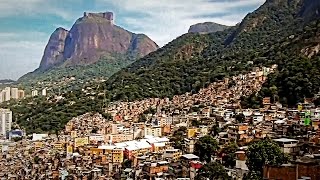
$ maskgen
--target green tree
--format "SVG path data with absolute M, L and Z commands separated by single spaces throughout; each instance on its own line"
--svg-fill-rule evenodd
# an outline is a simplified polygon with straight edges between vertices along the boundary
M 177 149 L 182 149 L 182 143 L 184 142 L 184 138 L 186 137 L 187 128 L 185 127 L 179 127 L 179 129 L 175 131 L 174 131 L 173 135 L 170 140 L 173 144 L 173 147 Z
M 245 120 L 245 115 L 242 113 L 238 114 L 237 115 L 236 113 L 235 118 L 238 123 L 243 123 Z
M 226 180 L 231 179 L 228 175 L 224 167 L 224 166 L 217 162 L 211 162 L 204 165 L 204 166 L 200 168 L 195 178 L 195 179 L 200 180 L 208 180 L 206 179 L 215 180 Z
M 253 143 L 249 145 L 248 150 L 246 153 L 247 158 L 246 163 L 251 174 L 255 174 L 262 179 L 263 167 L 265 165 L 280 165 L 287 162 L 288 160 L 288 156 L 282 152 L 278 144 L 277 144 L 269 139 L 265 139 L 265 140 L 258 141 Z
M 195 143 L 194 152 L 195 155 L 199 156 L 201 161 L 211 162 L 211 157 L 215 154 L 218 148 L 218 142 L 211 136 L 207 135 L 207 136 L 202 137 Z
M 224 166 L 232 168 L 235 167 L 236 163 L 236 156 L 235 152 L 237 151 L 238 147 L 238 145 L 234 142 L 231 143 L 226 147 L 222 149 L 222 153 L 225 155 L 222 157 L 222 161 Z

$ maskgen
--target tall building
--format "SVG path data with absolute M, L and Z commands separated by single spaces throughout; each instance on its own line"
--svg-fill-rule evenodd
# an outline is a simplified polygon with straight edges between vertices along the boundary
M 10 87 L 6 87 L 5 89 L 1 91 L 2 100 L 3 102 L 8 101 L 10 101 L 11 97 L 11 94 L 10 89 L 11 91 Z
M 0 91 L 0 103 L 4 102 L 3 98 L 2 91 Z
M 19 99 L 24 98 L 25 94 L 23 90 L 19 90 L 18 88 L 14 88 L 6 87 L 5 89 L 1 90 L 0 91 L 0 103 L 7 101 L 10 101 L 12 99 Z
M 6 132 L 10 131 L 12 126 L 12 111 L 8 109 L 0 109 L 0 136 L 6 136 Z
M 16 99 L 20 98 L 18 97 L 19 95 L 18 94 L 18 90 L 19 92 L 18 88 L 11 88 L 11 98 Z
M 24 90 L 18 90 L 18 98 L 21 99 L 25 97 L 25 93 Z

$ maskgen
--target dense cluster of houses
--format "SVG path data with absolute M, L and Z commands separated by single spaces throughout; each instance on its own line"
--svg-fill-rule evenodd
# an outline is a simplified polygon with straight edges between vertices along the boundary
M 282 151 L 295 157 L 290 163 L 278 167 L 268 166 L 264 167 L 264 178 L 269 179 L 319 179 L 320 143 L 320 110 L 311 103 L 307 101 L 293 109 L 284 108 L 278 103 L 271 104 L 270 97 L 265 97 L 262 102 L 263 108 L 257 109 L 241 109 L 239 97 L 252 94 L 260 89 L 268 74 L 273 72 L 276 66 L 269 68 L 255 68 L 251 73 L 243 74 L 216 82 L 201 90 L 196 94 L 187 93 L 170 99 L 153 98 L 132 102 L 114 102 L 105 111 L 111 114 L 112 120 L 106 120 L 102 115 L 88 113 L 72 119 L 59 134 L 52 135 L 44 134 L 34 134 L 17 142 L 9 141 L 1 141 L 0 162 L 0 178 L 5 179 L 126 179 L 170 179 L 191 180 L 195 179 L 197 172 L 204 164 L 194 153 L 194 146 L 199 138 L 211 134 L 212 126 L 218 126 L 221 130 L 215 137 L 221 148 L 233 141 L 240 145 L 236 153 L 236 165 L 234 169 L 227 169 L 229 175 L 240 180 L 248 170 L 246 163 L 246 152 L 248 143 L 268 137 L 273 139 L 280 146 Z M 179 127 L 186 127 L 181 149 L 176 149 L 170 138 Z M 220 161 L 223 155 L 219 154 L 214 159 Z M 237 118 L 241 114 L 241 119 Z

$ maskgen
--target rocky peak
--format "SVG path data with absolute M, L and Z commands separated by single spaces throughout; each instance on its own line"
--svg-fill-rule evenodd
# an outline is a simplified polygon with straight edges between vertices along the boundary
M 58 28 L 51 36 L 47 46 L 40 65 L 40 69 L 46 70 L 58 66 L 66 66 L 85 65 L 95 63 L 104 56 L 108 56 L 114 54 L 129 54 L 137 57 L 141 57 L 146 55 L 158 48 L 157 44 L 144 34 L 135 34 L 124 29 L 114 24 L 114 15 L 112 12 L 92 13 L 84 12 L 84 15 L 75 22 L 70 31 L 65 30 L 62 28 Z
M 225 30 L 226 29 L 230 27 L 228 26 L 227 26 L 219 24 L 212 22 L 203 22 L 205 23 L 200 23 L 190 26 L 189 31 L 188 29 L 188 33 L 212 33 Z
M 45 49 L 44 54 L 42 58 L 41 63 L 39 68 L 42 70 L 45 70 L 58 65 L 62 63 L 63 61 L 63 54 L 65 46 L 65 41 L 69 33 L 70 32 L 61 27 L 59 27 L 54 31 L 50 37 L 49 41 Z
M 111 22 L 112 25 L 114 22 L 114 16 L 113 12 L 109 12 L 97 13 L 90 13 L 84 12 L 84 14 L 83 18 L 102 18 L 107 20 Z

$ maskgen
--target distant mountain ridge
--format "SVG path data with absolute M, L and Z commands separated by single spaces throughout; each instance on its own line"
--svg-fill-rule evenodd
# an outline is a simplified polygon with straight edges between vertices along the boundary
M 110 55 L 114 53 L 119 54 L 125 54 L 134 57 L 142 57 L 158 49 L 157 44 L 144 34 L 136 34 L 128 31 L 114 24 L 114 17 L 112 12 L 98 13 L 89 13 L 85 12 L 83 17 L 80 18 L 75 22 L 70 31 L 66 30 L 63 28 L 57 28 L 51 36 L 45 49 L 39 68 L 39 70 L 46 70 L 57 67 L 84 65 L 95 63 L 103 56 Z
M 1 81 L 0 79 L 0 84 L 11 84 L 15 82 L 14 80 L 8 79 L 2 79 Z
M 227 26 L 212 22 L 205 22 L 203 23 L 198 23 L 190 26 L 190 29 L 189 27 L 188 33 L 212 33 L 220 31 L 223 31 L 230 27 L 228 26 Z

